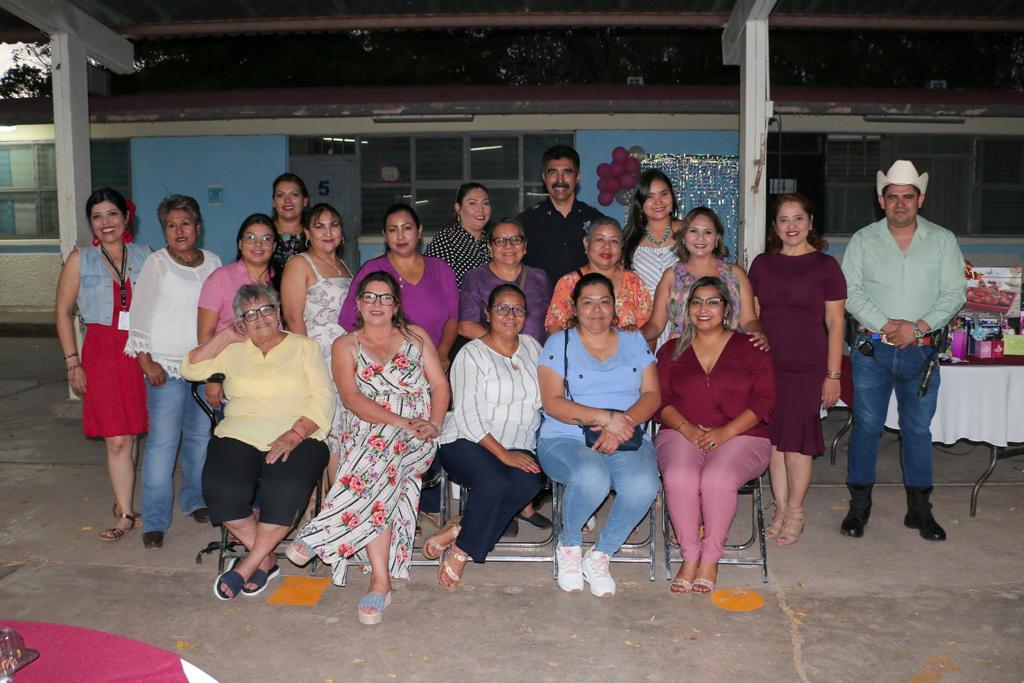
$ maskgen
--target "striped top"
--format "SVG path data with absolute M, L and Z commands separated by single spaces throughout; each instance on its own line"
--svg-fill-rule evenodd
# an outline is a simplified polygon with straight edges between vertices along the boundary
M 499 354 L 479 339 L 467 343 L 456 356 L 450 370 L 450 378 L 453 394 L 453 411 L 448 414 L 439 441 L 442 445 L 462 438 L 477 443 L 489 434 L 507 449 L 536 451 L 537 431 L 541 422 L 541 403 L 537 372 L 538 360 L 541 348 L 538 342 L 528 335 L 519 334 L 519 347 L 511 358 Z
M 650 247 L 638 245 L 633 256 L 633 269 L 639 275 L 650 293 L 652 303 L 655 296 L 655 291 L 665 271 L 674 267 L 678 260 L 673 247 Z M 672 325 L 666 324 L 662 333 L 656 341 L 655 349 L 660 348 L 670 337 L 672 333 Z
M 674 252 L 674 247 L 648 247 L 640 245 L 636 248 L 633 258 L 633 270 L 640 275 L 653 300 L 656 288 L 665 271 L 673 267 L 679 261 Z

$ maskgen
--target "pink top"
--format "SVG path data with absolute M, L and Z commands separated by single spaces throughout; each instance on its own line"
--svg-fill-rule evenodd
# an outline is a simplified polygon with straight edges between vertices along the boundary
M 219 332 L 233 322 L 235 318 L 233 307 L 233 300 L 240 287 L 247 284 L 259 284 L 250 275 L 243 260 L 238 260 L 214 271 L 204 282 L 198 302 L 198 307 L 217 312 L 219 316 L 215 332 Z M 270 284 L 269 272 L 266 278 L 262 284 Z
M 361 282 L 371 273 L 383 270 L 392 275 L 399 284 L 404 314 L 411 322 L 420 326 L 427 332 L 435 346 L 439 345 L 444 327 L 448 320 L 458 320 L 459 308 L 459 291 L 454 272 L 444 260 L 424 255 L 425 264 L 423 278 L 414 285 L 403 280 L 385 254 L 365 262 L 354 277 L 339 316 L 339 324 L 349 332 L 354 331 L 357 311 L 356 299 Z

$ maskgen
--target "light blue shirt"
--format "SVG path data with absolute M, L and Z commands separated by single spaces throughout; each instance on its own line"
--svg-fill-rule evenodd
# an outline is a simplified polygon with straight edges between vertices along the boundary
M 902 252 L 888 228 L 886 219 L 867 225 L 856 232 L 850 240 L 842 264 L 848 290 L 846 309 L 866 328 L 877 331 L 890 319 L 915 321 L 923 320 L 933 329 L 944 326 L 965 304 L 966 283 L 963 257 L 955 236 L 947 230 L 918 215 L 916 230 L 906 254 Z
M 643 371 L 656 360 L 642 334 L 615 329 L 619 337 L 619 345 L 615 355 L 603 362 L 593 358 L 586 351 L 575 328 L 566 331 L 555 333 L 545 342 L 539 365 L 546 366 L 555 371 L 559 377 L 564 377 L 564 335 L 569 334 L 568 351 L 568 367 L 569 387 L 574 403 L 596 408 L 627 410 L 640 398 Z M 562 422 L 546 414 L 540 430 L 540 439 L 570 437 L 584 442 L 584 434 L 578 425 Z

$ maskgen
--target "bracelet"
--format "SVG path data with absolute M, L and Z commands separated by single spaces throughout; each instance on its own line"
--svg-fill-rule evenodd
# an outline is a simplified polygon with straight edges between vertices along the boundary
M 64 354 L 63 358 L 66 360 L 71 358 L 74 357 L 78 357 L 79 354 L 76 352 L 70 352 L 72 353 Z
M 293 427 L 288 430 L 294 433 L 300 437 L 300 440 L 304 441 L 306 438 Z
M 674 431 L 678 431 L 688 424 L 690 423 L 684 418 L 677 426 L 673 428 Z
M 602 425 L 602 428 L 607 428 L 612 422 L 614 418 L 614 412 L 610 410 L 608 410 L 609 416 L 609 420 L 608 418 L 607 422 Z
M 76 369 L 81 368 L 81 364 L 73 364 L 75 365 L 68 366 L 66 369 L 67 372 L 70 372 Z
M 841 378 L 841 372 L 837 370 L 828 370 L 825 375 L 827 379 L 835 379 L 837 380 Z

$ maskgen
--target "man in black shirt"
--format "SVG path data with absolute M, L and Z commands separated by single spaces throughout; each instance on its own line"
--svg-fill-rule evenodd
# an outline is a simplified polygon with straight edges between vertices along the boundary
M 522 222 L 529 247 L 523 260 L 525 264 L 543 269 L 553 284 L 566 274 L 587 264 L 582 241 L 591 222 L 604 215 L 594 208 L 576 199 L 576 190 L 580 175 L 580 159 L 576 151 L 568 146 L 556 145 L 545 152 L 542 158 L 542 178 L 548 193 L 548 198 L 522 212 L 517 218 Z

